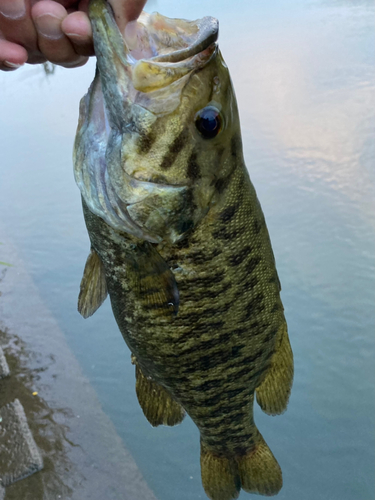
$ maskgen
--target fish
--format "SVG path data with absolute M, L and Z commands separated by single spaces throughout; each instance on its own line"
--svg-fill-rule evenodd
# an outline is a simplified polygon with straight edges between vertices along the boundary
M 74 148 L 74 175 L 82 197 L 83 212 L 91 247 L 80 287 L 78 310 L 85 318 L 91 316 L 109 295 L 114 316 L 123 337 L 131 352 L 131 361 L 135 366 L 137 398 L 145 416 L 152 426 L 179 424 L 187 413 L 199 429 L 201 476 L 205 492 L 211 500 L 228 500 L 237 498 L 241 490 L 262 495 L 276 495 L 282 486 L 282 473 L 278 463 L 254 422 L 253 410 L 254 398 L 265 414 L 276 415 L 285 412 L 293 380 L 293 357 L 280 293 L 281 289 L 265 219 L 244 160 L 238 108 L 229 72 L 218 46 L 218 21 L 211 17 L 190 21 L 144 12 L 121 33 L 109 4 L 104 0 L 91 0 L 89 7 L 97 64 L 96 74 L 88 93 L 83 97 Z

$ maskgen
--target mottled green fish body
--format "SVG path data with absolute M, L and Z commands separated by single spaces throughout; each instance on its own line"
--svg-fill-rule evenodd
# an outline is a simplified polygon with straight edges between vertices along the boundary
M 88 94 L 81 103 L 81 114 L 75 147 L 75 176 L 82 193 L 84 214 L 92 249 L 85 268 L 78 308 L 85 317 L 94 313 L 108 293 L 116 320 L 136 364 L 136 393 L 145 415 L 152 425 L 175 425 L 188 413 L 200 430 L 202 482 L 208 496 L 213 500 L 236 499 L 240 490 L 267 495 L 276 494 L 283 484 L 280 467 L 255 425 L 253 417 L 254 393 L 261 408 L 268 414 L 281 414 L 287 405 L 293 378 L 293 359 L 287 332 L 274 258 L 263 214 L 244 164 L 237 107 L 228 71 L 216 44 L 218 23 L 210 17 L 194 22 L 167 19 L 157 14 L 141 16 L 137 29 L 140 54 L 129 48 L 115 25 L 110 9 L 103 0 L 93 0 L 90 6 L 98 64 L 97 74 Z

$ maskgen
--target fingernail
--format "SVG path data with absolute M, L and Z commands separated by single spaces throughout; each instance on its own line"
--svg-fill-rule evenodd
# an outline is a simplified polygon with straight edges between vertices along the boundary
M 0 13 L 5 17 L 10 19 L 15 20 L 22 18 L 26 13 L 26 9 L 25 0 L 0 0 Z
M 62 64 L 62 66 L 68 69 L 78 67 L 83 65 L 83 63 L 86 63 L 88 59 L 88 57 L 84 56 L 80 56 L 80 57 L 71 62 L 67 62 Z
M 64 35 L 61 29 L 61 23 L 62 19 L 51 14 L 43 14 L 35 19 L 36 26 L 39 33 L 43 36 L 50 39 L 55 40 L 59 39 L 64 36 Z
M 17 69 L 22 66 L 24 65 L 22 64 L 18 64 L 10 62 L 5 60 L 3 63 L 4 65 L 5 66 L 11 69 Z
M 64 32 L 64 34 L 68 37 L 73 40 L 73 42 L 79 45 L 82 45 L 87 44 L 88 38 L 79 34 L 75 33 Z

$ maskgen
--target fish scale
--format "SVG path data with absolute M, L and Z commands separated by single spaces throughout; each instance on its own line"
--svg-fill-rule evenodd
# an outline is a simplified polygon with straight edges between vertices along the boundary
M 254 395 L 265 413 L 278 415 L 286 409 L 293 378 L 293 361 L 280 294 L 281 289 L 265 220 L 243 159 L 241 135 L 235 97 L 227 68 L 217 47 L 217 22 L 210 17 L 192 23 L 141 14 L 143 44 L 147 31 L 157 53 L 157 40 L 167 39 L 158 30 L 176 28 L 175 51 L 160 46 L 161 55 L 138 61 L 132 58 L 105 0 L 92 0 L 89 7 L 99 67 L 94 82 L 82 104 L 75 146 L 75 175 L 82 194 L 84 216 L 91 243 L 91 251 L 86 264 L 79 299 L 79 310 L 86 317 L 94 313 L 108 293 L 116 321 L 131 352 L 136 371 L 136 395 L 146 417 L 152 425 L 176 425 L 187 412 L 200 430 L 202 484 L 211 500 L 230 500 L 237 497 L 241 488 L 248 492 L 275 495 L 282 487 L 282 475 L 279 465 L 256 427 L 253 416 Z M 122 101 L 116 111 L 113 103 Z M 107 115 L 109 125 L 102 125 Z

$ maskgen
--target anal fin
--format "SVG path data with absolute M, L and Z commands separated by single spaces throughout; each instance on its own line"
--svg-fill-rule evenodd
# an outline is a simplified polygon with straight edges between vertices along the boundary
M 276 415 L 281 413 L 286 410 L 292 386 L 294 369 L 293 368 L 293 355 L 289 341 L 286 322 L 280 328 L 278 334 L 276 350 L 271 361 L 271 365 L 267 373 L 265 378 L 261 384 L 256 390 L 256 398 L 258 403 L 264 412 L 270 415 Z
M 146 377 L 137 363 L 134 356 L 132 356 L 132 361 L 136 368 L 136 392 L 139 403 L 145 416 L 152 426 L 164 425 L 171 426 L 181 423 L 185 415 L 185 411 L 179 403 L 175 401 L 171 395 L 162 387 L 154 381 Z
M 92 249 L 87 259 L 83 275 L 80 286 L 80 291 L 78 301 L 78 310 L 83 317 L 87 318 L 94 314 L 95 312 L 101 305 L 107 297 L 107 288 L 104 267 L 97 253 Z

